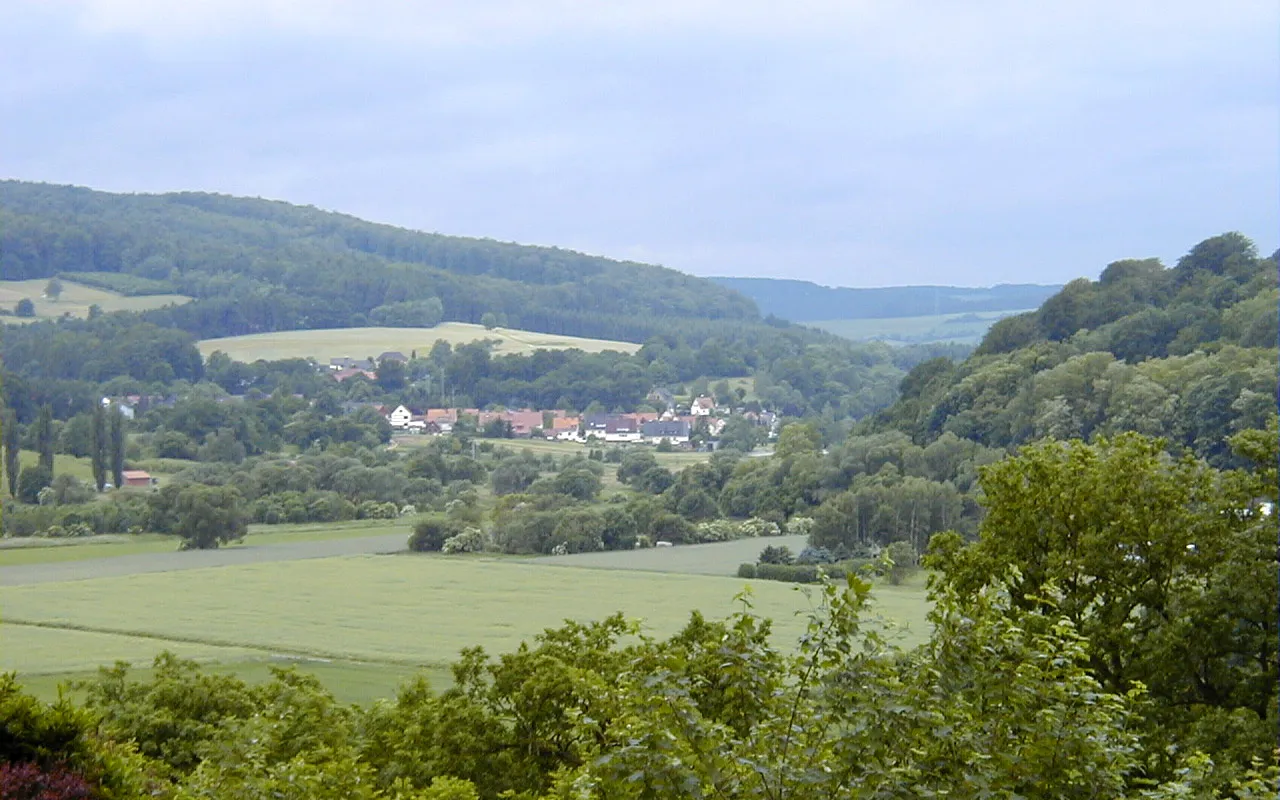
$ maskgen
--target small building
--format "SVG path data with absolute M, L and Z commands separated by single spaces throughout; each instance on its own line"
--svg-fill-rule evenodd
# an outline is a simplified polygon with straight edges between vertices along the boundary
M 384 361 L 396 361 L 402 363 L 408 363 L 410 359 L 402 353 L 398 351 L 385 351 L 375 359 L 380 363 Z
M 715 402 L 713 398 L 705 396 L 700 396 L 693 401 L 690 412 L 693 416 L 710 416 L 715 409 Z
M 141 470 L 124 470 L 122 474 L 124 487 L 150 488 L 156 485 L 157 481 L 148 472 Z

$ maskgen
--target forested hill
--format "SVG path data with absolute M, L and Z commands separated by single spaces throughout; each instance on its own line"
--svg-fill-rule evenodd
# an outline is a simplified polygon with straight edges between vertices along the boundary
M 711 281 L 741 293 L 754 301 L 763 313 L 798 322 L 850 319 L 876 319 L 994 311 L 1018 311 L 1037 307 L 1062 287 L 1057 285 L 1007 284 L 984 288 L 971 288 L 948 286 L 906 286 L 875 288 L 828 287 L 805 281 L 763 278 L 712 277 Z
M 1248 428 L 1262 428 L 1276 407 L 1278 322 L 1277 255 L 1260 259 L 1252 242 L 1236 232 L 1199 242 L 1171 269 L 1154 259 L 1117 261 L 1106 267 L 1098 281 L 1080 279 L 1070 282 L 1036 311 L 997 321 L 973 355 L 961 364 L 939 359 L 920 363 L 902 382 L 900 400 L 867 425 L 864 432 L 905 432 L 922 445 L 948 433 L 994 447 L 1011 447 L 1036 438 L 1086 438 L 1128 431 L 1163 437 L 1221 466 L 1231 463 L 1227 436 Z
M 477 323 L 490 313 L 505 326 L 552 333 L 638 341 L 669 330 L 674 320 L 690 335 L 701 339 L 723 327 L 760 324 L 755 304 L 731 289 L 666 268 L 590 256 L 565 250 L 411 231 L 288 203 L 201 193 L 122 195 L 75 187 L 0 180 L 0 275 L 5 279 L 37 278 L 72 273 L 77 281 L 134 294 L 177 292 L 198 298 L 194 304 L 152 315 L 158 323 L 180 327 L 203 337 L 289 329 L 347 327 L 371 324 L 425 324 L 434 318 Z

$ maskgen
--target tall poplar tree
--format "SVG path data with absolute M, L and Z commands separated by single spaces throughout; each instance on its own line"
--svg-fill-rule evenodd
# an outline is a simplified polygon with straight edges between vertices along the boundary
M 103 491 L 106 482 L 109 463 L 109 442 L 107 432 L 106 412 L 102 404 L 95 404 L 92 419 L 90 453 L 94 482 L 98 491 Z
M 54 447 L 53 418 L 51 406 L 45 403 L 40 409 L 36 422 L 35 440 L 39 458 L 38 464 L 42 468 L 47 470 L 52 477 L 54 464 Z
M 125 450 L 124 418 L 119 408 L 113 408 L 110 418 L 110 465 L 116 488 L 122 487 L 124 479 L 123 474 L 124 470 Z
M 3 443 L 5 476 L 10 496 L 17 498 L 18 481 L 20 469 L 19 460 L 20 446 L 18 425 L 16 415 L 11 409 L 4 412 L 0 437 Z

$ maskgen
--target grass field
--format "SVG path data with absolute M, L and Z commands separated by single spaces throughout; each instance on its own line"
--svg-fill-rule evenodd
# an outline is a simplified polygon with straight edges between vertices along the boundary
M 177 537 L 157 534 L 143 534 L 135 536 L 120 535 L 79 539 L 41 539 L 33 538 L 0 540 L 0 567 L 78 561 L 150 553 L 174 552 L 177 548 Z M 287 525 L 251 525 L 248 534 L 243 541 L 226 547 L 238 547 L 283 544 L 397 534 L 408 536 L 412 526 L 407 520 L 361 520 L 360 521 Z
M 399 351 L 409 356 L 414 350 L 424 356 L 439 339 L 455 346 L 484 339 L 499 340 L 494 352 L 501 354 L 520 354 L 542 349 L 578 348 L 588 352 L 611 350 L 633 353 L 641 347 L 636 343 L 564 336 L 501 328 L 489 330 L 479 325 L 451 322 L 431 328 L 386 328 L 376 327 L 291 331 L 202 340 L 197 345 L 204 356 L 220 350 L 237 361 L 252 362 L 259 359 L 312 358 L 321 364 L 338 357 L 362 358 L 375 357 L 386 351 Z
M 946 314 L 925 316 L 876 319 L 849 319 L 808 322 L 803 324 L 822 329 L 843 337 L 855 340 L 881 340 L 907 343 L 941 341 L 977 344 L 992 324 L 1001 318 L 1021 313 L 1028 310 L 1015 310 Z
M 23 318 L 7 315 L 0 318 L 1 323 L 23 323 L 39 319 L 57 318 L 69 313 L 75 317 L 87 317 L 89 306 L 97 304 L 104 312 L 121 311 L 141 311 L 190 302 L 192 298 L 182 295 L 158 295 L 130 297 L 113 292 L 63 281 L 63 291 L 57 301 L 45 299 L 42 295 L 48 279 L 35 279 L 22 281 L 0 281 L 0 306 L 11 312 L 18 301 L 25 298 L 33 300 L 35 310 L 35 318 Z
M 546 627 L 558 626 L 565 618 L 596 619 L 619 609 L 658 636 L 676 632 L 695 608 L 716 619 L 735 611 L 734 595 L 750 582 L 755 612 L 775 619 L 779 644 L 793 642 L 802 630 L 810 599 L 790 584 L 722 577 L 556 566 L 529 561 L 475 560 L 425 556 L 362 556 L 237 566 L 0 588 L 1 632 L 11 638 L 0 650 L 0 669 L 27 674 L 63 673 L 117 658 L 144 658 L 160 646 L 193 649 L 196 656 L 243 661 L 247 655 L 304 657 L 400 666 L 444 666 L 464 647 L 478 644 L 495 653 L 508 651 Z M 921 587 L 885 587 L 876 590 L 878 611 L 911 627 L 907 641 L 919 641 L 925 628 L 925 600 Z M 88 641 L 82 632 L 108 637 Z

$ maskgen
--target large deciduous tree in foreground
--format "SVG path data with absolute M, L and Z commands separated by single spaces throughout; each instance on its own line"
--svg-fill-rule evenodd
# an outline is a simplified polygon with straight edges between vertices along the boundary
M 1269 431 L 1247 431 L 1231 439 L 1237 454 L 1256 463 L 1254 471 L 1218 471 L 1191 457 L 1170 457 L 1163 441 L 1130 434 L 1094 443 L 1048 441 L 1023 448 L 1017 456 L 985 468 L 981 480 L 988 510 L 977 543 L 961 548 L 958 537 L 942 535 L 933 539 L 931 565 L 940 570 L 941 586 L 967 596 L 996 580 L 1009 580 L 1013 600 L 1020 609 L 1047 608 L 1069 620 L 1086 639 L 1089 670 L 1110 693 L 1125 693 L 1141 685 L 1148 695 L 1143 710 L 1148 768 L 1164 774 L 1178 754 L 1194 748 L 1212 755 L 1221 767 L 1267 757 L 1277 741 L 1277 533 L 1271 509 L 1276 500 L 1277 435 L 1274 418 Z

